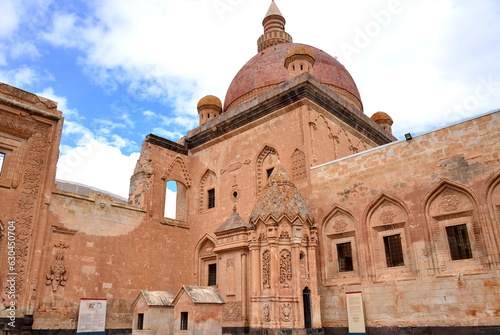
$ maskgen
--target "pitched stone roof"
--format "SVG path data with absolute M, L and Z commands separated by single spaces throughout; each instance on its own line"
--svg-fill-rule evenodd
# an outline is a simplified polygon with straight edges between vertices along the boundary
M 187 294 L 193 303 L 198 304 L 225 304 L 225 302 L 215 287 L 211 287 L 193 286 L 184 285 L 174 300 L 177 301 L 183 291 Z
M 279 163 L 274 169 L 268 180 L 268 184 L 266 185 L 251 214 L 250 223 L 255 224 L 259 218 L 265 221 L 271 216 L 275 221 L 279 221 L 284 215 L 292 222 L 298 217 L 304 223 L 309 220 L 310 225 L 314 223 L 313 215 L 296 187 L 282 166 Z
M 246 222 L 239 215 L 235 209 L 234 211 L 230 217 L 215 231 L 216 234 L 219 233 L 245 228 L 248 226 Z
M 141 290 L 139 296 L 143 296 L 148 306 L 164 306 L 173 307 L 174 294 L 172 292 L 166 291 L 151 291 Z

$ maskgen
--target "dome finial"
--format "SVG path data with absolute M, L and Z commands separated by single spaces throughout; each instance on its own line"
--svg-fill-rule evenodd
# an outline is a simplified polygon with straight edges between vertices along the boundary
M 259 38 L 258 43 L 258 53 L 265 49 L 272 46 L 283 43 L 292 43 L 292 38 L 289 34 L 285 32 L 285 27 L 286 21 L 276 4 L 273 0 L 262 23 L 264 27 L 264 34 Z

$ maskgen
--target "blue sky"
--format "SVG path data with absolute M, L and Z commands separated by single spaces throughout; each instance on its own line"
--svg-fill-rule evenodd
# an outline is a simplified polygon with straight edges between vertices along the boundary
M 196 103 L 204 95 L 213 94 L 224 100 L 226 90 L 237 71 L 257 52 L 256 41 L 262 32 L 261 22 L 270 4 L 269 0 L 111 0 L 75 1 L 48 0 L 0 0 L 0 81 L 57 101 L 65 119 L 58 170 L 58 178 L 84 183 L 125 196 L 128 192 L 128 184 L 144 137 L 151 132 L 175 141 L 197 125 Z M 382 109 L 393 117 L 395 135 L 401 138 L 405 132 L 420 133 L 500 108 L 500 2 L 493 0 L 404 0 L 398 1 L 360 0 L 356 1 L 340 0 L 276 0 L 287 21 L 286 29 L 297 42 L 313 45 L 337 57 L 350 72 L 357 84 L 368 116 Z

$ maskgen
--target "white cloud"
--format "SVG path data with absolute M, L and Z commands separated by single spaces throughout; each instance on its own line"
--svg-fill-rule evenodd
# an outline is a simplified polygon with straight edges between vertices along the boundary
M 134 170 L 137 160 L 139 157 L 139 153 L 133 153 L 127 156 L 121 153 L 119 148 L 92 140 L 84 145 L 69 149 L 59 158 L 56 177 L 59 179 L 76 182 L 83 184 L 93 186 L 108 191 L 126 198 L 128 198 L 129 186 L 129 182 Z
M 57 96 L 54 91 L 53 87 L 48 87 L 41 92 L 36 94 L 46 98 L 54 101 L 58 103 L 58 110 L 62 111 L 64 114 L 63 116 L 67 119 L 81 119 L 81 117 L 77 109 L 69 107 L 67 101 L 66 97 Z
M 10 34 L 17 28 L 19 21 L 19 17 L 14 4 L 18 1 L 12 0 L 2 0 L 0 3 L 0 37 L 5 36 Z
M 29 85 L 37 81 L 38 81 L 38 73 L 34 69 L 24 66 L 17 69 L 7 70 L 0 70 L 0 81 L 16 87 L 22 87 L 26 85 Z

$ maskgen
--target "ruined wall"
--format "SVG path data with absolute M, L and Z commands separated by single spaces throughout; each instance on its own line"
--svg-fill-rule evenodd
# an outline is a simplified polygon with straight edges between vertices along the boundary
M 319 274 L 321 285 L 323 327 L 347 327 L 345 292 L 362 290 L 368 327 L 386 326 L 412 327 L 425 326 L 490 326 L 500 324 L 500 304 L 497 297 L 500 290 L 498 203 L 498 191 L 500 164 L 498 136 L 500 125 L 500 113 L 497 112 L 413 138 L 330 163 L 311 171 L 312 191 L 307 200 L 321 226 L 319 259 L 322 270 Z M 462 257 L 452 256 L 448 229 L 459 226 L 464 228 L 461 232 L 469 237 L 469 253 Z M 403 261 L 388 266 L 385 238 L 400 235 Z M 345 272 L 339 263 L 339 244 L 351 243 L 353 268 Z
M 111 197 L 93 193 L 88 197 L 61 191 L 55 191 L 50 204 L 48 222 L 52 227 L 49 239 L 44 250 L 46 257 L 43 266 L 46 277 L 39 287 L 40 293 L 34 327 L 38 329 L 75 329 L 80 298 L 100 298 L 108 300 L 108 309 L 105 329 L 130 329 L 132 324 L 132 304 L 140 289 L 153 290 L 178 289 L 178 283 L 182 281 L 182 251 L 185 250 L 184 239 L 176 233 L 178 228 L 162 224 L 142 208 L 113 202 Z M 54 272 L 62 270 L 62 279 L 55 280 Z

